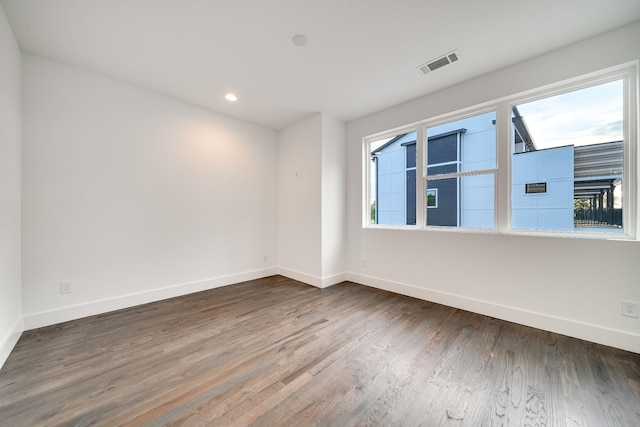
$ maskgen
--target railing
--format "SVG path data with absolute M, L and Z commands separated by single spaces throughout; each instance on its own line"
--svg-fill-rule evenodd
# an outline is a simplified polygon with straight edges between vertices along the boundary
M 574 209 L 574 227 L 611 227 L 622 228 L 622 209 L 614 209 L 611 211 L 602 211 L 590 209 Z

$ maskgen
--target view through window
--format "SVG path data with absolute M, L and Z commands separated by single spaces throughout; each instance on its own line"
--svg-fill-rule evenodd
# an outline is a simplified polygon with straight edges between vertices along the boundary
M 416 225 L 416 131 L 411 131 L 374 141 L 369 145 L 370 167 L 370 178 L 369 219 L 371 224 L 396 225 Z
M 427 128 L 427 169 L 426 184 L 427 194 L 438 194 L 437 206 L 430 206 L 428 196 L 427 201 L 426 225 L 433 226 L 476 228 L 494 228 L 494 175 L 496 164 L 496 113 L 493 111 Z
M 623 80 L 610 82 L 519 105 L 512 107 L 512 128 L 514 141 L 512 163 L 512 228 L 530 230 L 623 232 L 622 211 L 622 196 L 624 151 L 623 134 Z M 544 192 L 526 192 L 527 186 L 534 183 L 547 185 Z

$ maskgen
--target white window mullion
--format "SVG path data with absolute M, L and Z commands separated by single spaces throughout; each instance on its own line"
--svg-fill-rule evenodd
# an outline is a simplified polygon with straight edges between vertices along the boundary
M 427 161 L 426 126 L 422 125 L 417 128 L 416 139 L 416 219 L 416 227 L 421 228 L 426 228 L 426 220 L 427 210 L 426 206 L 427 202 L 426 197 L 426 183 L 425 178 L 427 174 Z
M 638 102 L 640 102 L 637 97 L 638 92 L 637 81 L 637 68 L 632 68 L 625 77 L 624 84 L 624 101 L 623 112 L 625 125 L 623 129 L 624 147 L 624 167 L 623 174 L 625 182 L 623 182 L 623 226 L 627 231 L 630 237 L 637 239 L 637 228 L 640 221 L 640 210 L 638 206 L 639 187 L 637 165 L 640 165 L 640 151 L 638 148 L 639 139 L 638 126 Z
M 495 188 L 494 213 L 494 224 L 498 232 L 506 232 L 510 230 L 511 212 L 511 166 L 512 146 L 511 123 L 511 110 L 509 105 L 505 102 L 498 104 L 496 111 L 496 163 L 497 171 L 494 177 Z
M 457 198 L 456 214 L 457 218 L 457 227 L 461 227 L 462 217 L 461 219 L 462 199 L 462 189 L 460 177 L 459 176 L 456 178 Z M 461 171 L 462 158 L 461 143 L 461 133 L 457 133 L 456 138 L 457 162 L 456 169 L 459 174 Z

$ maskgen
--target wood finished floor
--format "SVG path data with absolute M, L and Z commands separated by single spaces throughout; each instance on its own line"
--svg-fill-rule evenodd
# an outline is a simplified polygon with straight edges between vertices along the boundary
M 102 425 L 279 426 L 640 426 L 640 355 L 350 283 L 345 283 L 321 290 L 278 276 L 262 279 L 25 332 L 0 372 L 0 425 L 13 427 L 49 425 L 74 426 Z

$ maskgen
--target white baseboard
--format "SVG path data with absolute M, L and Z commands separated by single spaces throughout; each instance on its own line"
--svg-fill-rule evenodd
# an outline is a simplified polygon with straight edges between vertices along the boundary
M 318 288 L 325 288 L 342 282 L 347 280 L 348 273 L 340 273 L 335 275 L 323 277 L 316 276 L 290 269 L 282 267 L 278 267 L 278 274 Z
M 278 267 L 278 274 L 301 282 L 315 287 L 322 288 L 322 280 L 320 277 L 316 276 L 290 269 L 282 267 Z
M 0 341 L 0 370 L 7 359 L 18 341 L 21 335 L 24 330 L 24 324 L 23 319 L 24 318 L 20 317 L 6 336 L 2 338 L 2 341 Z
M 348 273 L 348 280 L 360 284 L 452 307 L 544 330 L 633 352 L 640 353 L 640 335 L 623 331 L 605 328 L 600 326 L 535 312 L 523 310 L 490 302 L 442 292 L 403 283 L 395 282 L 355 273 Z
M 194 282 L 176 285 L 158 289 L 101 300 L 93 301 L 81 304 L 43 312 L 27 314 L 24 315 L 24 329 L 28 330 L 103 313 L 193 293 L 274 275 L 278 273 L 277 267 L 263 269 L 251 271 Z
M 475 299 L 398 282 L 390 281 L 356 273 L 341 273 L 323 278 L 282 267 L 272 267 L 263 269 L 189 283 L 77 305 L 39 313 L 26 314 L 23 319 L 19 319 L 14 328 L 0 343 L 0 367 L 13 349 L 23 331 L 76 319 L 197 292 L 279 274 L 315 287 L 323 288 L 337 284 L 347 280 L 360 284 L 485 315 L 528 326 L 630 351 L 640 354 L 640 335 L 624 331 L 605 328 L 600 326 L 502 305 L 487 301 Z
M 347 280 L 348 274 L 349 273 L 343 272 L 345 273 L 341 273 L 330 276 L 323 277 L 322 280 L 322 288 L 324 288 L 338 284 L 343 282 Z

